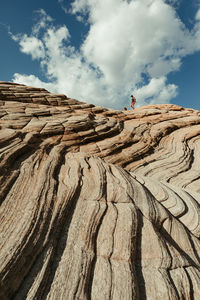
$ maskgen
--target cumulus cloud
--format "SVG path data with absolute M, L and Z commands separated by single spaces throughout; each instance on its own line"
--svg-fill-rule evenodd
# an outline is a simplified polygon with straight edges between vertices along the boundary
M 50 25 L 53 20 L 53 18 L 46 13 L 44 9 L 39 9 L 35 11 L 35 22 L 36 22 L 34 26 L 33 27 L 33 34 L 37 35 L 39 34 L 41 29 L 45 29 L 46 27 Z
M 17 73 L 15 73 L 14 76 L 14 82 L 16 82 L 20 84 L 24 84 L 30 86 L 38 87 L 40 88 L 42 87 L 50 91 L 57 93 L 59 92 L 57 88 L 57 87 L 53 81 L 53 83 L 49 82 L 44 82 L 42 81 L 37 77 L 33 75 L 25 75 Z
M 30 37 L 25 34 L 21 35 L 19 35 L 13 36 L 13 39 L 18 42 L 19 42 L 21 52 L 25 53 L 26 54 L 30 54 L 32 57 L 32 59 L 39 59 L 44 58 L 45 55 L 44 46 L 41 40 L 40 40 L 34 36 L 30 36 Z
M 22 83 L 43 86 L 51 91 L 65 93 L 69 96 L 96 104 L 119 108 L 128 104 L 128 96 L 133 93 L 137 99 L 137 106 L 144 105 L 148 103 L 168 103 L 177 95 L 178 87 L 167 81 L 167 76 L 170 72 L 180 70 L 183 57 L 200 50 L 200 41 L 199 10 L 196 15 L 194 27 L 190 32 L 176 14 L 176 8 L 172 5 L 179 1 L 151 0 L 109 0 L 105 1 L 95 0 L 74 0 L 71 6 L 71 11 L 81 22 L 86 21 L 89 26 L 89 30 L 80 48 L 76 50 L 71 43 L 69 29 L 64 25 L 58 27 L 54 26 L 53 19 L 42 10 L 39 11 L 39 19 L 35 25 L 30 36 L 26 34 L 11 36 L 19 43 L 21 51 L 32 56 L 32 59 L 39 59 L 48 81 L 44 83 L 33 75 L 14 74 L 13 80 Z M 57 0 L 63 5 L 65 0 Z
M 141 105 L 145 105 L 150 103 L 152 104 L 156 104 L 169 103 L 169 99 L 176 97 L 178 91 L 177 90 L 177 86 L 173 84 L 166 84 L 167 78 L 165 77 L 162 77 L 158 78 L 152 78 L 148 84 L 143 86 L 140 88 L 136 88 L 134 93 L 136 97 L 136 98 L 140 99 L 140 103 Z
M 198 21 L 200 21 L 200 10 L 199 8 L 196 14 L 195 19 Z

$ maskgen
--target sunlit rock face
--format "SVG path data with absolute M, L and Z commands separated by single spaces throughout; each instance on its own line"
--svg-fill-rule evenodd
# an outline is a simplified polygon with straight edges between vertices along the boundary
M 200 300 L 200 294 L 200 112 L 173 105 L 151 105 L 124 112 L 111 110 L 80 102 L 64 95 L 52 94 L 45 90 L 6 82 L 0 82 L 0 242 L 0 299 L 53 299 L 86 299 L 105 300 L 138 299 L 146 300 L 167 299 L 176 300 L 183 299 Z

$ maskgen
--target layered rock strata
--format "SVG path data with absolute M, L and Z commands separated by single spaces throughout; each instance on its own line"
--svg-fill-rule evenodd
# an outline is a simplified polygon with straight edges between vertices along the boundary
M 187 109 L 174 105 L 151 105 L 124 112 L 107 109 L 71 99 L 64 95 L 52 94 L 45 90 L 7 82 L 0 82 L 0 254 L 0 299 L 68 299 L 116 300 L 125 299 L 168 299 L 172 300 L 185 299 L 200 300 L 200 111 Z

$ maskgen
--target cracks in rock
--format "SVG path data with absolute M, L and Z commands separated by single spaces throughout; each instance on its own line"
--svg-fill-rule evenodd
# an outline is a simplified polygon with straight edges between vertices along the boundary
M 80 164 L 80 174 L 75 174 L 74 169 L 62 174 L 65 163 L 65 153 L 81 150 L 81 146 L 90 155 L 90 149 L 98 156 L 128 169 L 132 162 L 138 172 L 147 170 L 146 175 L 150 176 L 160 172 L 164 174 L 165 181 L 176 180 L 176 176 L 182 174 L 187 176 L 189 183 L 180 176 L 184 187 L 198 179 L 198 168 L 193 165 L 198 162 L 195 158 L 198 153 L 198 142 L 193 151 L 193 142 L 187 150 L 187 140 L 190 135 L 189 127 L 200 122 L 191 112 L 191 118 L 184 116 L 176 116 L 174 110 L 170 117 L 170 111 L 160 111 L 158 116 L 153 121 L 151 136 L 148 130 L 150 123 L 146 127 L 144 113 L 131 115 L 125 117 L 113 112 L 114 121 L 108 116 L 101 117 L 107 113 L 102 109 L 99 119 L 92 115 L 82 119 L 77 117 L 80 109 L 82 115 L 86 114 L 87 107 L 77 102 L 72 113 L 76 117 L 68 125 L 63 119 L 72 117 L 63 113 L 59 115 L 59 108 L 55 113 L 54 108 L 60 102 L 52 97 L 49 106 L 37 107 L 33 114 L 38 120 L 33 120 L 33 125 L 29 122 L 27 128 L 23 127 L 27 120 L 27 114 L 24 121 L 9 125 L 6 120 L 3 126 L 12 126 L 16 128 L 15 133 L 9 132 L 10 139 L 3 138 L 7 133 L 3 133 L 2 145 L 9 148 L 4 150 L 5 165 L 3 160 L 1 188 L 5 188 L 2 199 L 6 197 L 10 189 L 14 197 L 9 200 L 19 204 L 34 202 L 30 223 L 25 223 L 28 229 L 19 238 L 23 241 L 17 245 L 12 260 L 7 265 L 7 282 L 11 297 L 12 292 L 21 279 L 21 284 L 13 297 L 21 294 L 24 299 L 29 293 L 35 293 L 35 299 L 46 299 L 54 296 L 54 288 L 61 289 L 63 294 L 71 292 L 70 282 L 67 287 L 59 285 L 63 264 L 68 263 L 64 280 L 75 280 L 68 277 L 73 276 L 67 268 L 74 270 L 69 261 L 65 262 L 65 251 L 75 251 L 74 245 L 81 248 L 82 257 L 79 261 L 81 273 L 77 275 L 72 297 L 77 298 L 84 294 L 85 298 L 92 299 L 95 288 L 94 277 L 99 267 L 97 262 L 101 256 L 106 260 L 108 270 L 111 271 L 111 285 L 109 299 L 114 296 L 116 281 L 116 261 L 126 262 L 131 271 L 130 279 L 138 286 L 138 298 L 145 300 L 149 297 L 148 280 L 142 262 L 145 249 L 141 249 L 145 238 L 145 230 L 147 225 L 147 219 L 157 236 L 156 241 L 160 242 L 161 254 L 161 266 L 156 268 L 156 272 L 160 272 L 167 287 L 171 286 L 172 291 L 169 297 L 174 299 L 185 298 L 183 283 L 187 275 L 189 284 L 186 292 L 190 290 L 190 300 L 197 299 L 194 295 L 199 281 L 198 273 L 200 260 L 198 251 L 199 245 L 198 241 L 195 237 L 179 219 L 185 214 L 190 212 L 183 197 L 183 201 L 186 206 L 185 211 L 179 202 L 178 215 L 174 211 L 175 219 L 168 209 L 161 205 L 153 203 L 151 192 L 144 187 L 145 183 L 136 188 L 143 190 L 141 193 L 136 191 L 134 184 L 128 184 L 126 180 L 131 181 L 130 175 L 124 171 L 120 177 L 111 168 L 107 167 L 103 170 L 100 160 L 95 169 L 89 158 L 86 162 L 88 166 L 84 174 L 84 166 Z M 121 210 L 125 210 L 126 205 L 133 205 L 136 210 L 138 225 L 136 233 L 136 241 L 131 241 L 131 249 L 130 259 L 122 255 L 117 256 L 119 251 L 117 241 L 120 226 Z M 108 213 L 109 206 L 116 210 L 117 217 L 112 211 L 113 240 L 112 246 L 104 256 L 98 253 L 98 249 L 101 238 L 101 228 L 106 235 Z M 72 237 L 71 249 L 66 248 L 70 242 L 69 234 L 74 226 L 87 226 L 79 220 L 72 224 L 72 217 L 77 216 L 83 218 L 86 208 L 94 205 L 91 222 L 84 234 L 88 237 L 82 240 L 83 228 L 79 236 Z M 79 199 L 83 188 L 83 194 L 87 196 L 87 174 L 101 181 L 98 186 L 95 180 L 92 189 L 98 188 L 93 203 L 89 194 L 83 205 L 79 205 Z M 29 199 L 23 200 L 23 191 L 30 189 L 22 181 L 32 183 L 23 176 L 34 178 L 33 183 L 37 183 L 37 175 L 43 183 L 38 183 L 38 194 L 34 196 L 28 193 Z M 132 132 L 132 123 L 127 124 L 126 131 L 123 126 L 128 118 L 144 123 L 137 126 L 135 135 L 125 135 Z M 25 131 L 31 131 L 34 127 L 38 134 L 30 139 Z M 182 243 L 178 236 L 184 229 L 186 244 Z M 20 196 L 15 198 L 12 190 L 13 184 Z M 12 103 L 10 102 L 6 114 L 13 113 Z M 21 178 L 21 187 L 15 187 L 17 177 Z M 172 271 L 180 267 L 180 279 Z M 167 231 L 163 228 L 164 220 L 169 218 L 169 224 L 165 223 Z M 11 101 L 12 92 L 8 90 L 8 102 Z M 124 188 L 123 192 L 116 198 L 119 188 Z M 191 222 L 193 228 L 198 222 L 197 218 Z M 115 177 L 108 180 L 106 172 Z M 170 208 L 178 205 L 172 201 L 172 205 L 168 203 Z M 179 138 L 177 143 L 176 133 L 186 139 Z M 30 114 L 33 104 L 25 113 Z M 18 130 L 23 130 L 23 135 L 18 134 Z M 23 102 L 30 100 L 15 98 Z M 108 196 L 108 185 L 112 187 Z M 188 128 L 185 132 L 178 129 L 182 128 Z M 182 285 L 179 291 L 178 279 Z M 134 267 L 137 277 L 133 277 Z M 96 143 L 95 152 L 93 147 L 92 143 Z M 113 198 L 110 204 L 107 197 Z M 50 115 L 48 107 L 53 108 Z M 154 193 L 160 197 L 159 190 Z M 69 131 L 70 138 L 66 136 L 62 139 Z M 38 173 L 43 167 L 45 172 Z M 76 243 L 76 238 L 80 240 L 80 244 Z M 106 201 L 101 200 L 106 194 Z M 136 243 L 136 254 L 133 244 Z M 15 114 L 13 119 L 21 115 Z M 159 159 L 155 154 L 159 151 Z M 21 90 L 15 90 L 13 95 Z M 197 127 L 195 133 L 199 135 Z M 59 199 L 59 192 L 63 198 Z M 82 210 L 79 216 L 78 209 Z M 131 220 L 127 218 L 127 224 Z M 184 268 L 186 275 L 182 273 Z M 188 172 L 193 169 L 194 173 Z M 195 282 L 194 276 L 198 277 Z M 18 143 L 17 138 L 21 138 Z
M 44 299 L 44 300 L 48 298 L 48 294 L 51 288 L 51 285 L 54 279 L 55 274 L 64 251 L 67 243 L 69 227 L 76 207 L 77 202 L 81 192 L 79 186 L 80 186 L 79 182 L 76 188 L 73 192 L 73 195 L 68 203 L 66 203 L 64 209 L 62 209 L 62 216 L 57 215 L 54 220 L 51 226 L 51 230 L 49 234 L 49 240 L 51 241 L 53 249 L 44 275 L 37 293 L 35 296 L 36 299 Z M 65 163 L 65 159 L 66 149 L 67 148 L 63 147 L 60 152 L 58 158 L 60 163 L 56 165 L 52 175 L 55 181 L 56 187 L 56 191 L 58 190 L 59 180 L 58 181 L 59 172 L 61 168 Z M 54 206 L 54 202 L 57 196 L 57 192 L 54 192 L 52 205 Z
M 24 161 L 28 159 L 35 151 L 36 147 L 38 147 L 41 142 L 42 141 L 38 139 L 37 144 L 33 146 L 31 143 L 31 140 L 27 142 L 23 141 L 26 135 L 24 134 L 20 134 L 22 135 L 19 135 L 21 139 L 21 143 L 17 148 L 7 155 L 7 158 L 3 160 L 2 165 L 0 171 L 0 176 L 2 173 L 2 177 L 0 181 L 2 186 L 2 189 L 0 195 L 0 203 L 2 203 L 7 194 L 12 187 L 18 177 L 20 173 L 20 168 Z
M 38 288 L 36 293 L 33 299 L 46 299 L 51 288 L 51 285 L 54 279 L 55 274 L 63 253 L 65 249 L 67 241 L 68 231 L 75 209 L 80 194 L 79 183 L 76 188 L 72 193 L 74 193 L 67 203 L 66 203 L 64 208 L 62 208 L 62 214 L 61 216 L 59 210 L 53 221 L 52 220 L 52 214 L 53 208 L 56 202 L 57 192 L 59 182 L 58 178 L 60 169 L 65 162 L 64 155 L 65 157 L 65 147 L 60 149 L 59 154 L 57 158 L 54 162 L 54 167 L 51 173 L 54 181 L 55 186 L 55 190 L 53 193 L 50 205 L 48 209 L 49 210 L 48 217 L 45 222 L 43 230 L 40 234 L 40 238 L 44 238 L 47 233 L 51 221 L 52 223 L 50 229 L 47 245 L 44 247 L 51 247 L 52 251 L 50 255 L 49 260 Z M 37 254 L 37 256 L 32 263 L 32 269 L 36 263 L 41 260 L 42 251 L 44 251 L 43 247 Z M 19 288 L 18 293 L 21 292 Z
M 190 236 L 190 231 L 189 233 L 187 228 L 186 229 L 187 234 L 188 238 L 188 239 L 190 242 L 190 244 L 194 253 L 195 256 L 200 266 L 200 256 L 197 250 L 196 249 L 195 244 L 193 240 L 191 234 Z M 199 240 L 197 237 L 198 241 L 199 241 Z
M 122 164 L 122 168 L 128 168 L 129 165 L 134 162 L 142 160 L 146 157 L 152 155 L 155 151 L 155 145 L 149 145 L 149 147 L 148 147 L 146 152 L 145 150 L 147 149 L 143 149 L 140 153 L 134 153 L 134 156 L 133 156 L 128 160 Z M 147 165 L 151 162 L 146 162 L 146 166 Z
M 177 250 L 178 254 L 179 252 L 181 256 L 185 258 L 188 263 L 188 265 L 193 266 L 198 269 L 199 268 L 196 262 L 180 247 L 168 232 L 162 227 L 160 230 L 165 237 L 166 241 Z
M 154 227 L 153 225 L 156 234 L 157 234 L 161 252 L 162 252 L 162 258 L 160 266 L 158 269 L 166 285 L 167 291 L 168 289 L 169 299 L 179 300 L 179 297 L 177 288 L 170 274 L 169 270 L 170 270 L 173 263 L 173 258 L 172 256 L 169 247 L 170 249 L 171 244 L 168 244 L 166 238 L 161 234 L 161 230 L 163 233 L 163 228 L 160 230 L 159 231 L 155 224 Z
M 90 264 L 89 271 L 89 275 L 86 281 L 86 285 L 85 287 L 87 290 L 88 300 L 92 300 L 92 289 L 94 277 L 95 268 L 97 260 L 97 242 L 99 231 L 107 212 L 108 208 L 108 201 L 107 196 L 108 198 L 107 191 L 107 186 L 106 173 L 105 169 L 102 169 L 101 171 L 102 166 L 100 164 L 99 167 L 99 171 L 104 178 L 103 185 L 103 187 L 101 184 L 102 192 L 102 193 L 104 197 L 106 206 L 98 222 L 98 224 L 96 228 L 95 234 L 93 238 L 93 242 L 94 248 L 93 247 L 94 255 L 94 256 Z M 87 164 L 90 165 L 89 163 L 89 159 L 86 159 Z M 98 197 L 97 201 L 99 202 L 100 199 Z
M 113 283 L 112 285 L 113 278 L 113 274 L 114 274 L 112 265 L 111 260 L 112 262 L 112 257 L 114 248 L 115 238 L 115 232 L 117 224 L 118 215 L 118 211 L 116 206 L 113 202 L 112 204 L 115 209 L 116 213 L 115 223 L 113 229 L 113 236 L 112 245 L 112 249 L 109 255 L 108 260 L 110 266 L 111 274 L 111 283 L 110 290 L 109 299 L 113 299 Z
M 190 300 L 195 300 L 194 295 L 194 290 L 192 281 L 190 276 L 187 270 L 187 267 L 183 267 L 183 268 L 185 272 L 189 283 L 190 289 L 189 295 L 188 295 L 190 298 Z
M 94 276 L 95 268 L 97 260 L 97 242 L 98 234 L 104 218 L 106 214 L 108 208 L 108 204 L 106 202 L 106 207 L 100 219 L 97 227 L 96 230 L 94 238 L 94 257 L 91 263 L 89 273 L 90 275 L 88 279 L 86 284 L 87 290 L 88 300 L 92 300 L 92 289 Z
M 185 172 L 186 172 L 191 169 L 194 162 L 194 151 L 195 150 L 191 149 L 190 150 L 188 158 L 187 155 L 185 158 L 185 155 L 182 160 L 183 161 L 178 161 L 177 164 L 178 165 L 180 166 L 181 162 L 183 162 L 186 164 L 185 165 L 182 169 L 180 168 L 176 168 L 176 173 L 168 178 L 167 180 L 166 178 L 166 182 L 170 183 L 171 179 L 172 181 L 174 177 L 175 178 L 179 175 Z M 186 161 L 186 157 L 187 157 L 188 164 L 184 162 Z M 186 185 L 182 186 L 185 187 L 185 186 Z
M 142 244 L 142 237 L 143 219 L 143 215 L 139 209 L 138 208 L 137 213 L 138 222 L 137 237 L 136 246 L 135 267 L 138 280 L 137 279 L 138 284 L 139 294 L 140 299 L 145 300 L 147 300 L 146 289 L 145 285 L 145 281 L 142 270 L 142 256 L 141 258 L 142 250 L 141 246 Z

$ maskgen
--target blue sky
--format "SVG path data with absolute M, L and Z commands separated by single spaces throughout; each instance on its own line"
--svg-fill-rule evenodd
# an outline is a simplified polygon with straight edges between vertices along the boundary
M 17 82 L 35 86 L 43 87 L 52 92 L 63 93 L 71 97 L 98 105 L 119 109 L 126 105 L 129 109 L 129 94 L 135 94 L 138 106 L 161 103 L 171 103 L 199 110 L 200 88 L 200 0 L 109 0 L 72 0 L 30 1 L 24 0 L 12 1 L 8 0 L 1 4 L 0 17 L 0 36 L 1 40 L 0 57 L 0 80 Z

